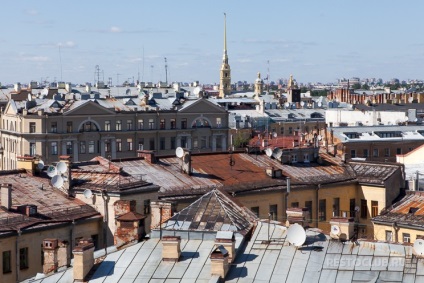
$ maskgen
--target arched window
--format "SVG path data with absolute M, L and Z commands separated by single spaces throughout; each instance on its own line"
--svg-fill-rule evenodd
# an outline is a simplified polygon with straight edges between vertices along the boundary
M 99 129 L 97 125 L 93 122 L 89 121 L 85 121 L 80 127 L 79 132 L 94 132 L 99 131 Z
M 194 122 L 192 124 L 192 128 L 196 128 L 209 127 L 211 126 L 209 121 L 206 119 L 202 117 L 195 119 Z

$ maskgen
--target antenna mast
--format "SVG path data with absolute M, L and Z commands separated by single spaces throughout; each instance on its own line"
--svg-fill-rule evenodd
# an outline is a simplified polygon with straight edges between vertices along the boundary
M 166 57 L 164 58 L 165 64 L 165 69 L 166 81 L 165 79 L 166 85 L 168 85 L 168 72 L 167 71 L 168 67 L 167 62 L 167 58 Z
M 268 91 L 268 95 L 270 91 L 270 77 L 269 72 L 270 74 L 269 68 L 270 62 L 271 61 L 267 60 L 267 77 Z
M 63 71 L 62 65 L 61 50 L 61 46 L 59 43 L 59 52 L 60 66 L 61 77 L 61 81 L 63 81 L 62 77 Z

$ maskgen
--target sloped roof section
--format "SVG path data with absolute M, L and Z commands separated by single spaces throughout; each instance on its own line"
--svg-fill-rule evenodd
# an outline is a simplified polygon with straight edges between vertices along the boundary
M 172 230 L 197 231 L 228 231 L 237 232 L 244 235 L 250 231 L 257 219 L 255 215 L 251 211 L 232 200 L 230 196 L 218 189 L 214 189 L 200 198 L 189 206 L 179 212 L 166 222 L 161 229 Z
M 372 184 L 383 185 L 385 181 L 393 175 L 399 169 L 401 165 L 394 164 L 380 163 L 373 163 L 361 162 L 349 162 L 349 164 L 355 173 L 359 183 L 365 183 Z

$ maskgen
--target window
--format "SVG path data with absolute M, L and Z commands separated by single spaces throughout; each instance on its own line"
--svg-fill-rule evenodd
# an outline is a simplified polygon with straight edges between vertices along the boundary
M 165 150 L 165 137 L 161 137 L 160 140 L 160 150 Z
M 356 206 L 355 199 L 350 199 L 349 206 L 350 213 L 350 217 L 355 217 L 355 208 Z
M 19 251 L 19 257 L 20 269 L 25 269 L 29 267 L 28 260 L 28 249 L 27 247 L 25 248 L 21 248 Z
M 397 148 L 396 150 L 396 154 L 402 154 L 402 149 L 401 148 Z
M 35 133 L 36 131 L 36 126 L 35 122 L 30 122 L 29 125 L 30 133 Z
M 291 154 L 291 161 L 292 163 L 296 163 L 297 161 L 297 154 L 293 154 L 292 156 Z
M 291 205 L 292 208 L 298 208 L 299 206 L 299 202 L 292 202 Z
M 182 136 L 181 139 L 181 147 L 186 148 L 188 147 L 187 142 L 187 138 L 186 136 Z
M 320 199 L 319 202 L 319 221 L 325 221 L 326 219 L 326 199 Z
M 51 154 L 53 155 L 57 155 L 58 153 L 58 143 L 56 142 L 51 142 Z
M 196 149 L 198 148 L 198 138 L 197 137 L 193 139 L 193 148 Z
M 366 158 L 367 158 L 369 154 L 368 149 L 364 149 L 363 152 L 363 157 Z
M 57 122 L 51 122 L 51 132 L 53 133 L 57 133 Z
M 85 141 L 81 141 L 80 144 L 80 152 L 81 154 L 85 154 L 86 152 L 86 145 Z
M 406 243 L 410 243 L 410 234 L 408 233 L 402 233 L 403 242 Z
M 111 124 L 110 120 L 106 120 L 108 121 L 105 121 L 105 131 L 110 131 L 111 129 Z
M 356 156 L 356 150 L 351 150 L 351 158 L 355 158 Z
M 181 129 L 186 129 L 187 127 L 187 120 L 188 119 L 184 118 L 182 119 L 181 120 Z
M 378 214 L 378 201 L 371 201 L 371 217 L 376 217 Z
M 149 150 L 154 150 L 155 148 L 155 142 L 154 138 L 150 138 L 149 143 Z
M 283 136 L 284 134 L 284 127 L 281 127 L 280 130 L 280 132 Z
M 207 137 L 205 136 L 201 136 L 200 141 L 200 145 L 202 149 L 208 148 L 207 147 Z
M 67 141 L 66 144 L 66 154 L 68 155 L 72 155 L 73 151 L 72 141 Z
M 88 121 L 86 122 L 85 122 L 83 126 L 79 131 L 81 132 L 85 132 L 98 131 L 98 128 L 96 124 L 92 122 Z
M 312 201 L 305 201 L 305 206 L 308 210 L 309 214 L 309 217 L 307 221 L 310 222 L 312 222 Z
M 221 120 L 221 118 L 219 117 L 217 117 L 216 120 L 217 127 L 220 128 L 222 127 Z
M 109 140 L 105 140 L 105 152 L 110 152 L 111 150 L 111 145 Z
M 289 127 L 289 134 L 292 134 L 293 132 L 293 128 L 291 127 Z
M 120 139 L 116 139 L 116 150 L 117 152 L 121 152 L 122 150 L 122 140 Z
M 30 156 L 35 156 L 36 152 L 36 143 L 32 142 L 30 144 Z
M 94 153 L 95 151 L 95 142 L 93 141 L 89 141 L 88 146 L 88 153 Z
M 127 141 L 127 149 L 128 151 L 132 151 L 133 149 L 133 140 L 130 138 L 128 138 Z
M 175 137 L 171 137 L 171 149 L 176 149 L 176 138 Z
M 150 199 L 146 199 L 148 200 L 144 200 L 144 213 L 145 215 L 150 214 L 151 210 L 150 201 Z
M 155 128 L 155 126 L 154 119 L 149 119 L 149 129 L 151 130 Z
M 160 119 L 160 129 L 163 130 L 165 129 L 165 119 Z
M 379 155 L 379 150 L 377 149 L 373 149 L 373 157 L 378 157 Z
M 385 233 L 385 239 L 388 243 L 389 242 L 393 241 L 393 235 L 392 231 L 386 230 Z
M 138 122 L 138 130 L 143 130 L 144 128 L 144 123 L 143 119 L 139 119 Z
M 116 123 L 116 131 L 121 131 L 122 129 L 122 127 L 121 120 L 117 120 Z
M 170 118 L 170 125 L 171 129 L 176 129 L 176 119 L 172 118 L 171 120 Z
M 390 155 L 390 149 L 388 148 L 386 148 L 385 147 L 384 152 L 385 157 L 389 157 Z
M 340 209 L 340 198 L 333 198 L 333 215 L 334 217 L 341 216 Z
M 144 150 L 144 139 L 140 139 L 138 143 L 138 150 Z
M 277 220 L 277 206 L 275 203 L 274 205 L 270 205 L 269 207 L 269 211 L 271 220 Z
M 133 121 L 131 120 L 127 120 L 127 129 L 128 131 L 132 131 L 133 129 Z
M 68 121 L 67 124 L 67 133 L 72 133 L 73 131 L 73 126 L 72 121 Z
M 2 259 L 3 257 L 2 263 L 3 261 L 3 274 L 12 272 L 11 261 L 11 252 L 10 250 L 8 251 L 4 251 L 3 254 Z
M 251 211 L 259 218 L 259 207 L 251 207 Z
M 361 207 L 360 211 L 361 215 L 361 218 L 365 218 L 366 220 L 367 216 L 367 200 L 361 199 Z

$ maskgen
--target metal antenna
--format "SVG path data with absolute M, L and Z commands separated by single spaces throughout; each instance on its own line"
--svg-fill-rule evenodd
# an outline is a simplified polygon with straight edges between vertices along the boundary
M 167 58 L 166 57 L 164 58 L 165 64 L 165 69 L 166 81 L 165 79 L 166 85 L 168 85 L 168 76 L 167 69 L 168 67 L 167 62 Z
M 62 63 L 61 52 L 61 44 L 59 44 L 59 53 L 60 65 L 61 77 L 61 81 L 63 81 L 62 77 L 63 73 Z

